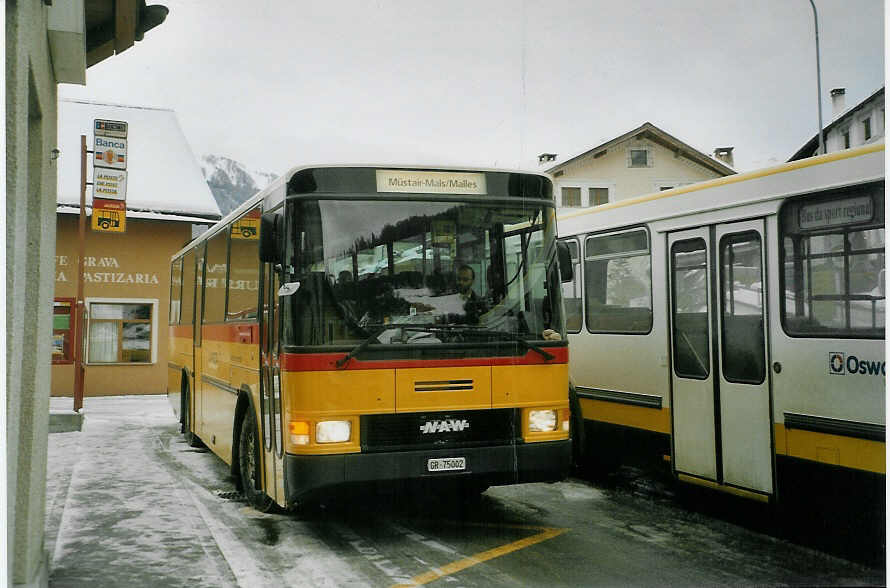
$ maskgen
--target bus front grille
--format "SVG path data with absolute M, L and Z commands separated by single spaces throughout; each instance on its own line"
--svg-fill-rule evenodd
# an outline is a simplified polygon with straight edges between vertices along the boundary
M 521 439 L 521 429 L 517 409 L 490 409 L 486 410 L 413 413 L 399 414 L 367 415 L 361 417 L 361 446 L 363 452 L 373 452 L 416 449 L 453 448 L 509 444 Z
M 415 381 L 414 386 L 415 392 L 452 391 L 473 390 L 474 381 L 471 379 L 464 379 L 462 380 L 425 381 Z

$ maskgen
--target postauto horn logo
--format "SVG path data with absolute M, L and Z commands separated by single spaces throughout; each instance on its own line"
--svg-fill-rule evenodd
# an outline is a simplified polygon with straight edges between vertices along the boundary
M 828 357 L 829 365 L 829 374 L 834 375 L 854 375 L 858 374 L 863 375 L 882 376 L 886 376 L 886 362 L 873 360 L 860 359 L 854 355 L 847 356 L 842 352 L 830 352 Z

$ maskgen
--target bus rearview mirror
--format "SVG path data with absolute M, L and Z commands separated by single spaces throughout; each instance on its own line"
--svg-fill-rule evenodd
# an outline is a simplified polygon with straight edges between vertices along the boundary
M 557 241 L 557 254 L 561 280 L 564 283 L 573 281 L 573 268 L 571 256 L 567 243 L 561 241 Z
M 266 263 L 280 263 L 279 249 L 278 245 L 279 241 L 278 234 L 280 216 L 276 214 L 264 214 L 261 218 L 259 252 L 260 261 Z

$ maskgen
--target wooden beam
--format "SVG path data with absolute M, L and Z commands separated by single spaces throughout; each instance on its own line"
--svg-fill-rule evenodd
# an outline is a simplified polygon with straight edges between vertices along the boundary
M 135 31 L 138 19 L 138 10 L 139 6 L 137 0 L 115 0 L 115 42 L 114 47 L 116 53 L 120 53 L 133 46 L 135 42 Z
M 112 39 L 88 51 L 86 58 L 86 66 L 88 68 L 114 55 L 115 51 L 115 47 L 114 40 Z

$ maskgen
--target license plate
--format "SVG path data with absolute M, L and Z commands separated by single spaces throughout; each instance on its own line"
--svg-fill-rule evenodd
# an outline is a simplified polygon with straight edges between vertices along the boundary
M 466 469 L 466 457 L 454 457 L 452 458 L 446 458 L 428 459 L 427 466 L 429 472 L 446 471 L 460 471 Z

